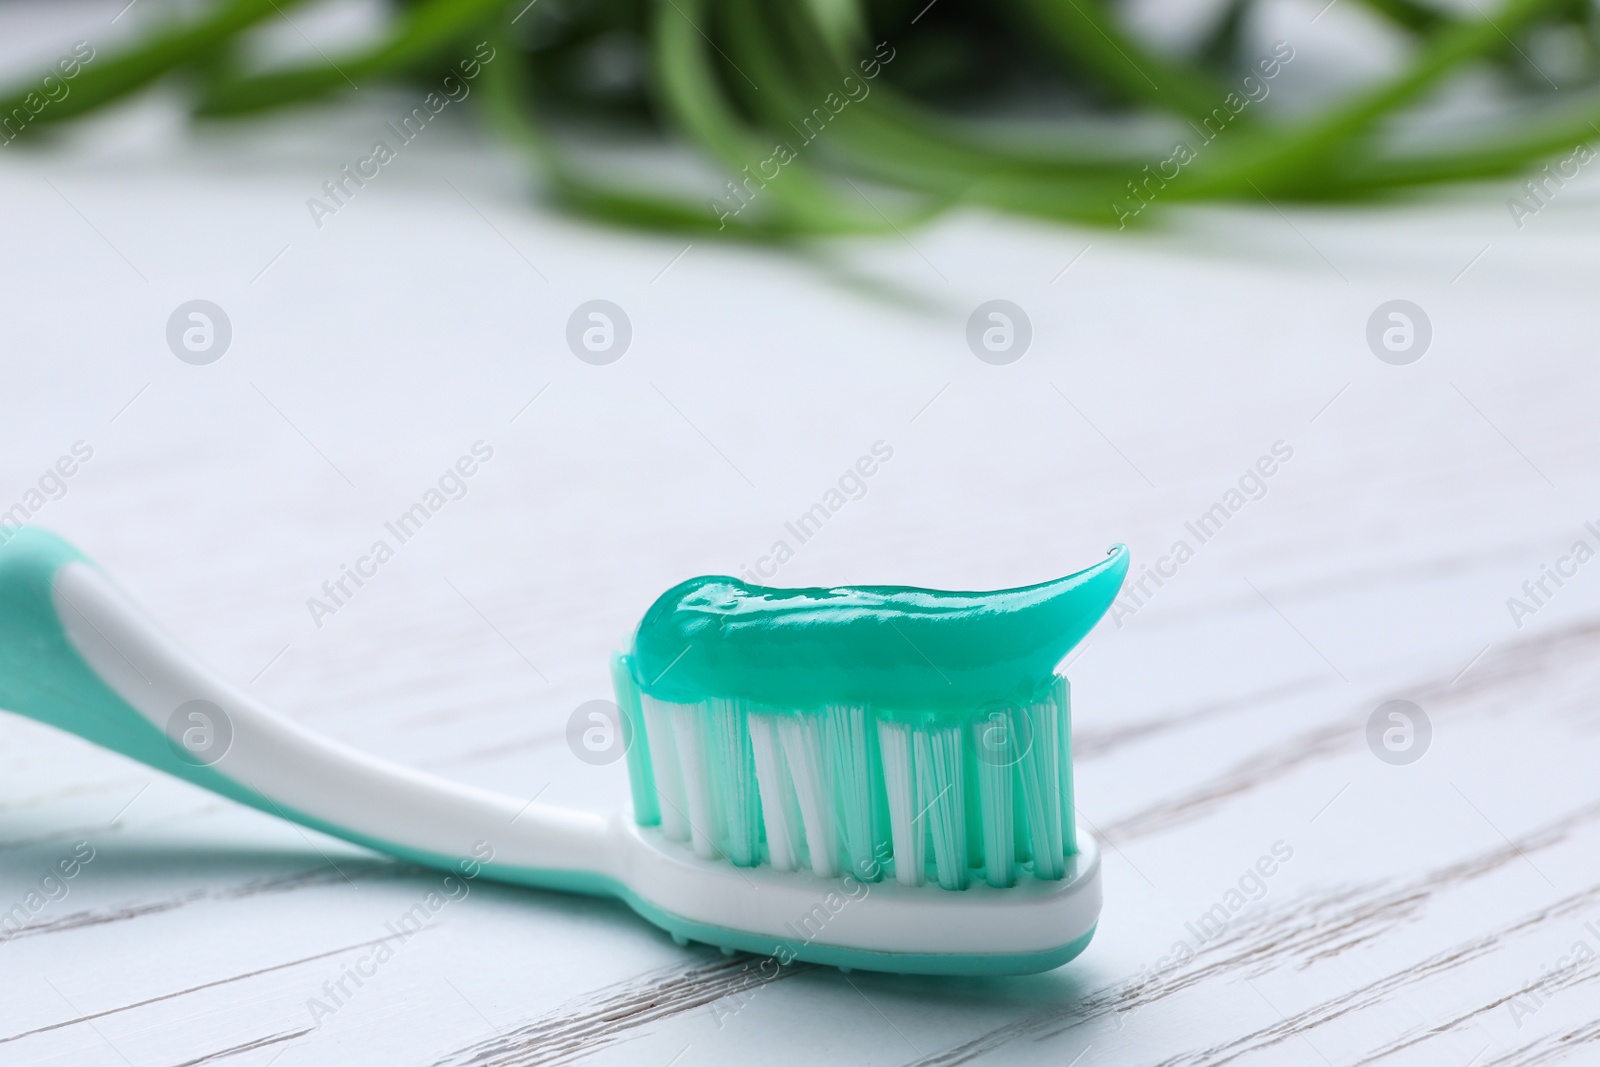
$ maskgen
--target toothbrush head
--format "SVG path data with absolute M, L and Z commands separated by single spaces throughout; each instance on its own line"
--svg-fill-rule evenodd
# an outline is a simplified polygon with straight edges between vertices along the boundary
M 633 813 L 610 817 L 519 799 L 381 760 L 286 720 L 194 660 L 79 552 L 53 534 L 0 530 L 0 705 L 259 810 L 457 876 L 619 897 L 680 940 L 850 968 L 937 974 L 1016 974 L 1053 968 L 1081 952 L 1093 934 L 1100 907 L 1099 853 L 1075 822 L 1069 744 L 1070 690 L 1054 668 L 1109 608 L 1127 571 L 1127 550 L 1119 546 L 1098 566 L 1043 585 L 981 594 L 887 587 L 778 590 L 720 577 L 696 579 L 670 590 L 645 614 L 630 650 L 612 663 L 634 800 Z
M 922 973 L 1024 973 L 1056 967 L 1084 949 L 1093 933 L 1100 906 L 1098 850 L 1075 822 L 1069 742 L 1070 688 L 1054 669 L 1111 606 L 1127 571 L 1128 553 L 1120 544 L 1098 565 L 1052 582 L 997 592 L 963 593 L 901 587 L 771 589 L 724 577 L 698 578 L 667 591 L 645 614 L 630 650 L 612 663 L 618 701 L 633 738 L 627 755 L 635 803 L 626 896 L 635 909 L 680 939 L 849 968 Z

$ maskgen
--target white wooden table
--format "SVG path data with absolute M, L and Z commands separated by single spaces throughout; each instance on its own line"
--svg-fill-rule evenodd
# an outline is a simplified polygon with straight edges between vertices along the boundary
M 1103 924 L 1085 956 L 1052 974 L 1004 980 L 909 979 L 794 967 L 763 983 L 750 960 L 679 947 L 615 903 L 476 884 L 327 1015 L 311 1008 L 438 878 L 289 826 L 22 719 L 0 715 L 0 908 L 11 908 L 77 848 L 94 856 L 0 948 L 0 1062 L 157 1065 L 870 1063 L 875 1064 L 1528 1064 L 1596 1062 L 1600 921 L 1600 562 L 1586 565 L 1521 620 L 1506 605 L 1600 521 L 1595 310 L 1600 202 L 1581 182 L 1518 231 L 1497 187 L 1369 211 L 1206 210 L 1135 238 L 964 215 L 901 239 L 837 244 L 809 258 L 598 230 L 531 205 L 518 163 L 477 136 L 464 114 L 435 128 L 320 231 L 304 204 L 398 104 L 365 93 L 363 104 L 190 137 L 158 99 L 38 150 L 0 152 L 6 254 L 0 269 L 0 511 L 81 440 L 94 452 L 35 519 L 79 543 L 200 656 L 304 723 L 397 760 L 524 796 L 595 809 L 627 802 L 624 770 L 579 762 L 563 740 L 571 709 L 607 692 L 606 659 L 656 593 L 685 576 L 747 568 L 876 441 L 894 456 L 772 580 L 779 584 L 881 582 L 984 588 L 1041 580 L 1090 563 L 1117 539 L 1153 565 L 1184 539 L 1195 552 L 1134 611 L 1102 625 L 1073 663 L 1080 808 L 1108 843 Z M 494 458 L 369 584 L 318 627 L 306 604 L 478 440 Z M 563 339 L 568 314 L 594 297 L 617 302 L 633 322 L 632 347 L 609 367 L 580 363 Z M 207 367 L 179 362 L 163 336 L 172 309 L 196 297 L 221 305 L 234 327 L 227 354 Z M 995 297 L 1024 307 L 1035 337 L 1024 359 L 990 367 L 966 348 L 966 316 Z M 1364 337 L 1374 308 L 1399 297 L 1424 308 L 1434 337 L 1418 363 L 1381 363 Z M 1423 708 L 1433 735 L 1421 760 L 1390 766 L 1368 748 L 1368 717 L 1391 698 Z M 1202 544 L 1188 528 L 1278 443 L 1293 455 Z M 71 39 L 71 26 L 12 36 L 11 70 Z

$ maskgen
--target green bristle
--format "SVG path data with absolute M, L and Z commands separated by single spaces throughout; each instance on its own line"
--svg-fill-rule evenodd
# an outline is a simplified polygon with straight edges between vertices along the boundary
M 627 657 L 617 654 L 611 658 L 611 671 L 616 701 L 623 720 L 627 745 L 626 754 L 635 820 L 640 826 L 652 826 L 661 823 L 660 808 L 650 754 L 648 733 L 645 726 L 638 687 L 633 681 L 631 664 Z
M 965 754 L 962 727 L 953 725 L 918 728 L 914 734 L 919 795 L 923 816 L 928 822 L 937 879 L 942 888 L 953 890 L 965 889 L 968 883 L 969 847 Z
M 1027 733 L 1038 742 L 1031 744 L 1018 761 L 1017 765 L 1031 839 L 1035 877 L 1048 880 L 1060 879 L 1064 874 L 1064 855 L 1061 818 L 1062 813 L 1059 765 L 1059 746 L 1049 743 L 1059 729 L 1060 709 L 1054 694 L 1021 708 L 1016 714 L 1027 717 Z
M 1064 677 L 1058 677 L 1053 687 L 1060 711 L 1058 728 L 1060 789 L 1062 820 L 1063 851 L 1068 857 L 1078 854 L 1076 827 L 1073 765 L 1071 758 L 1071 691 L 1069 681 Z
M 1013 789 L 1012 797 L 1013 801 L 1012 815 L 1013 823 L 1013 845 L 1016 861 L 1020 864 L 1029 862 L 1032 858 L 1030 823 L 1028 816 L 1024 789 L 1019 787 Z M 1034 743 L 1032 736 L 1025 738 L 1019 738 L 1019 744 L 1030 745 Z
M 966 863 L 971 869 L 984 867 L 982 796 L 979 789 L 977 755 L 975 746 L 970 743 L 970 729 L 963 729 L 961 739 L 962 747 L 960 764 L 965 816 Z
M 982 863 L 987 883 L 995 887 L 1008 887 L 1014 883 L 1013 868 L 1015 847 L 1013 782 L 1016 744 L 1011 712 L 995 711 L 973 723 L 971 729 L 975 759 L 973 765 L 977 779 Z
M 871 778 L 874 852 L 879 867 L 885 867 L 884 860 L 892 856 L 892 839 L 888 801 L 884 773 L 884 756 L 881 750 L 881 736 L 877 716 L 868 714 L 867 728 L 872 754 L 870 764 Z
M 635 804 L 641 820 L 654 813 L 668 838 L 690 841 L 697 855 L 749 867 L 768 861 L 776 868 L 879 881 L 893 863 L 894 878 L 909 886 L 934 882 L 944 889 L 963 890 L 975 877 L 996 888 L 1012 887 L 1025 873 L 1044 880 L 1060 879 L 1076 847 L 1068 756 L 1069 689 L 1059 678 L 1028 701 L 969 713 L 889 711 L 851 703 L 810 710 L 758 709 L 743 700 L 718 699 L 699 704 L 670 704 L 645 697 L 629 709 L 627 688 L 618 683 L 619 703 L 644 726 L 629 752 L 636 790 L 650 786 L 658 805 Z

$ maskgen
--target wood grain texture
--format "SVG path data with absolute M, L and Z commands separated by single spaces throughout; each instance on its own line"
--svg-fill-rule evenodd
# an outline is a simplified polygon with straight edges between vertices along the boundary
M 1437 204 L 1343 212 L 1208 210 L 1136 238 L 969 216 L 900 238 L 787 255 L 591 229 L 531 204 L 522 170 L 455 115 L 319 230 L 304 203 L 403 100 L 365 92 L 349 107 L 186 136 L 161 99 L 33 150 L 0 152 L 7 255 L 0 267 L 0 512 L 79 440 L 95 453 L 36 516 L 83 547 L 195 653 L 301 722 L 387 757 L 514 794 L 600 810 L 626 801 L 624 769 L 584 765 L 565 746 L 567 715 L 608 688 L 606 658 L 655 595 L 682 577 L 748 568 L 877 441 L 894 455 L 777 573 L 776 584 L 875 582 L 995 588 L 1064 574 L 1125 540 L 1140 570 L 1186 540 L 1194 554 L 1072 658 L 1079 803 L 1106 844 L 1106 914 L 1087 954 L 1046 976 L 955 981 L 785 968 L 676 945 L 616 903 L 479 884 L 403 941 L 388 930 L 440 877 L 249 812 L 20 718 L 0 714 L 0 915 L 84 841 L 95 857 L 0 944 L 0 1064 L 264 1067 L 354 1063 L 497 1067 L 836 1062 L 933 1065 L 1582 1064 L 1600 1057 L 1600 700 L 1600 563 L 1547 586 L 1527 618 L 1507 609 L 1600 521 L 1600 366 L 1591 358 L 1600 208 L 1587 175 L 1519 231 L 1492 187 Z M 479 440 L 494 457 L 356 596 L 318 624 L 305 604 Z M 15 71 L 73 37 L 105 32 L 118 4 L 0 11 L 0 62 Z M 172 308 L 199 296 L 223 305 L 235 326 L 232 349 L 208 368 L 179 363 L 163 339 Z M 979 363 L 963 341 L 971 309 L 1002 296 L 1032 317 L 1034 348 L 1007 368 Z M 581 364 L 563 341 L 568 314 L 597 296 L 627 309 L 635 341 L 612 367 Z M 1415 365 L 1382 364 L 1364 340 L 1373 309 L 1399 296 L 1425 308 L 1435 339 Z M 1433 726 L 1423 759 L 1391 767 L 1367 747 L 1368 717 L 1396 697 L 1416 702 Z M 1244 502 L 1203 542 L 1189 526 L 1234 489 Z M 1240 479 L 1278 444 L 1293 452 L 1256 491 Z M 347 977 L 382 944 L 394 952 L 359 984 Z

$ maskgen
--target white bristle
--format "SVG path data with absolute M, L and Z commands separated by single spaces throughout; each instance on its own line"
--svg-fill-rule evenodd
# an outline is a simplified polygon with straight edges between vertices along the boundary
M 720 814 L 714 793 L 716 783 L 706 760 L 705 743 L 709 725 L 708 718 L 697 705 L 678 705 L 673 708 L 671 716 L 686 804 L 685 812 L 690 828 L 690 837 L 695 854 L 704 860 L 720 856 Z
M 669 840 L 686 841 L 690 835 L 682 778 L 672 724 L 671 705 L 662 703 L 647 695 L 642 695 L 641 702 L 649 743 L 653 779 L 659 799 L 662 832 Z
M 878 725 L 885 789 L 887 797 L 896 879 L 907 886 L 922 886 L 925 881 L 925 843 L 927 835 L 924 822 L 919 818 L 911 730 L 903 724 L 881 720 Z
M 750 717 L 749 727 L 770 861 L 775 870 L 790 871 L 798 868 L 801 854 L 800 823 L 792 782 L 777 734 L 777 727 L 772 715 L 754 714 Z
M 908 887 L 935 881 L 943 890 L 963 890 L 976 878 L 997 889 L 1016 885 L 1022 875 L 1059 881 L 1076 849 L 1068 740 L 1069 690 L 1061 678 L 1030 701 L 995 709 L 974 709 L 969 716 L 881 717 L 871 706 L 831 705 L 815 710 L 758 709 L 738 699 L 679 705 L 644 697 L 640 703 L 664 836 L 691 843 L 696 856 L 750 866 L 765 862 L 782 871 L 810 868 L 817 876 L 878 880 L 892 861 L 895 879 Z
M 831 877 L 838 873 L 837 834 L 831 783 L 825 771 L 821 720 L 809 715 L 786 715 L 779 720 L 779 732 L 795 788 L 806 837 L 806 848 L 811 869 L 820 876 Z

